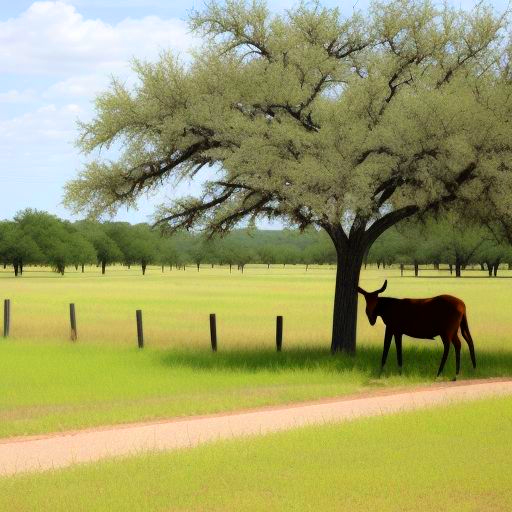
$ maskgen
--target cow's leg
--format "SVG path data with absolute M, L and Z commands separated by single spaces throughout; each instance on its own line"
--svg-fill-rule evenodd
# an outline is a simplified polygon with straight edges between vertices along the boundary
M 460 338 L 459 338 L 457 333 L 455 333 L 452 339 L 453 344 L 455 349 L 456 363 L 456 375 L 454 379 L 455 380 L 457 379 L 455 378 L 459 375 L 460 367 L 460 361 L 461 343 Z
M 390 328 L 386 326 L 384 341 L 384 347 L 382 356 L 381 367 L 381 373 L 382 373 L 384 366 L 386 362 L 389 350 L 393 335 L 393 333 Z
M 395 333 L 395 341 L 397 356 L 397 360 L 400 374 L 402 374 L 402 334 L 400 333 Z
M 437 376 L 439 377 L 439 376 L 442 372 L 448 356 L 450 345 L 450 339 L 447 335 L 443 335 L 441 336 L 444 347 L 444 349 L 440 365 Z

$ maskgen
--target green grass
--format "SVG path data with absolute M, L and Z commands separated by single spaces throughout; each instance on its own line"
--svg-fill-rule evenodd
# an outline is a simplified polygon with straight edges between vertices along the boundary
M 188 450 L 118 459 L 56 471 L 0 479 L 0 509 L 5 512 L 44 511 L 213 511 L 341 511 L 433 511 L 438 512 L 503 511 L 512 509 L 512 482 L 510 476 L 512 445 L 506 441 L 512 437 L 512 398 L 507 397 L 336 424 L 306 428 L 255 438 L 223 441 Z
M 215 354 L 206 351 L 179 349 L 144 349 L 64 344 L 5 343 L 0 349 L 0 388 L 7 391 L 0 394 L 0 437 L 67 430 L 100 425 L 215 412 L 343 395 L 367 389 L 433 382 L 441 351 L 415 345 L 407 347 L 404 352 L 405 369 L 401 377 L 397 372 L 395 360 L 391 360 L 383 378 L 378 377 L 380 348 L 372 346 L 361 347 L 356 358 L 339 355 L 333 357 L 325 350 L 306 348 L 289 350 L 280 354 L 269 350 L 241 349 Z M 512 376 L 512 352 L 487 351 L 479 353 L 479 366 L 476 372 L 471 367 L 467 353 L 463 359 L 462 370 L 464 377 Z M 451 357 L 446 370 L 446 379 L 455 373 Z
M 325 267 L 312 269 L 249 267 L 243 275 L 224 268 L 162 272 L 152 269 L 147 276 L 117 267 L 103 277 L 93 269 L 83 274 L 70 272 L 63 277 L 47 272 L 28 272 L 19 279 L 0 271 L 0 293 L 12 300 L 12 335 L 8 340 L 0 339 L 0 389 L 5 391 L 0 394 L 0 437 L 66 430 L 98 425 L 222 411 L 341 395 L 371 388 L 433 382 L 441 355 L 441 342 L 404 341 L 404 375 L 397 375 L 394 348 L 391 352 L 385 377 L 378 379 L 383 332 L 382 323 L 371 329 L 360 304 L 358 328 L 359 346 L 356 358 L 329 355 L 334 270 Z M 470 367 L 467 347 L 463 348 L 461 378 L 512 376 L 512 350 L 510 308 L 512 289 L 509 279 L 434 277 L 440 273 L 430 271 L 430 278 L 399 277 L 396 269 L 364 272 L 361 278 L 363 288 L 377 288 L 386 276 L 389 280 L 387 296 L 428 296 L 447 291 L 465 299 L 479 365 L 476 372 Z M 143 308 L 147 348 L 140 352 L 136 347 L 134 309 Z M 213 355 L 209 349 L 208 313 L 218 313 L 219 352 Z M 68 342 L 68 302 L 77 303 L 79 342 Z M 278 355 L 274 351 L 275 314 L 284 314 L 284 352 Z M 445 372 L 446 379 L 454 374 L 452 351 Z M 468 275 L 485 275 L 476 271 Z

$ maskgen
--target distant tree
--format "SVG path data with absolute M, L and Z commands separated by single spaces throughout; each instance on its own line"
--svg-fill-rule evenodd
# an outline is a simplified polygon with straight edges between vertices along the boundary
M 463 269 L 472 262 L 477 260 L 477 256 L 478 252 L 484 243 L 490 239 L 490 234 L 485 228 L 467 221 L 459 215 L 453 213 L 448 215 L 442 220 L 432 224 L 432 234 L 436 239 L 438 244 L 437 247 L 440 254 L 439 259 L 448 263 L 451 270 L 453 266 L 455 270 L 455 277 L 461 277 Z
M 68 231 L 64 222 L 55 216 L 45 212 L 30 209 L 26 209 L 15 214 L 14 221 L 19 227 L 22 233 L 30 237 L 37 245 L 42 252 L 44 261 L 56 271 L 63 275 L 65 271 L 66 266 L 72 263 L 72 239 Z
M 124 256 L 117 244 L 105 233 L 104 229 L 100 224 L 88 221 L 84 221 L 77 223 L 77 227 L 82 234 L 91 242 L 95 249 L 96 253 L 96 259 L 101 268 L 102 274 L 105 274 L 107 265 L 110 264 L 123 261 Z
M 7 222 L 0 222 L 0 257 L 4 265 L 12 264 L 15 276 L 22 275 L 24 266 L 25 265 L 44 262 L 45 257 L 37 244 L 29 234 L 23 232 L 20 226 L 13 222 L 5 221 Z
M 270 265 L 275 264 L 278 258 L 278 249 L 274 246 L 267 245 L 263 245 L 256 250 L 257 259 L 262 263 L 266 264 L 268 269 L 270 269 Z
M 502 262 L 507 262 L 512 261 L 512 249 L 510 245 L 505 243 L 499 243 L 493 239 L 489 239 L 482 244 L 477 252 L 476 259 L 480 262 L 484 264 L 487 270 L 489 277 L 497 276 L 499 267 Z
M 83 274 L 85 265 L 95 264 L 97 261 L 96 253 L 94 245 L 79 232 L 72 228 L 70 235 L 70 245 L 69 249 L 70 253 L 70 260 L 77 270 L 80 265 L 81 271 Z

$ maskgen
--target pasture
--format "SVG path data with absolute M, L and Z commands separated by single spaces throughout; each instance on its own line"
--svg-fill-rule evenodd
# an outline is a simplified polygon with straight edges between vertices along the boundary
M 244 274 L 224 267 L 178 270 L 150 268 L 144 277 L 137 268 L 111 267 L 103 277 L 95 267 L 83 273 L 68 271 L 64 277 L 41 269 L 26 269 L 22 278 L 14 278 L 10 272 L 0 271 L 0 298 L 12 299 L 11 337 L 0 340 L 0 388 L 6 391 L 0 395 L 0 437 L 66 430 L 91 426 L 211 412 L 335 396 L 370 388 L 433 382 L 441 354 L 441 343 L 404 339 L 404 373 L 400 376 L 397 371 L 393 347 L 382 379 L 378 374 L 384 328 L 380 320 L 373 329 L 368 323 L 361 300 L 358 327 L 358 353 L 355 358 L 329 354 L 334 270 L 325 266 L 306 269 L 302 266 L 281 267 L 247 266 Z M 512 376 L 512 341 L 510 337 L 511 272 L 502 271 L 500 278 L 488 278 L 484 272 L 468 270 L 464 279 L 451 278 L 446 271 L 423 270 L 421 278 L 399 277 L 399 269 L 363 270 L 360 285 L 369 290 L 379 287 L 385 277 L 390 281 L 385 296 L 420 297 L 450 292 L 466 301 L 469 324 L 476 346 L 478 370 L 471 369 L 467 347 L 463 345 L 461 378 Z M 135 309 L 143 309 L 146 346 L 142 351 L 136 348 Z M 77 304 L 78 342 L 69 341 L 68 303 Z M 218 353 L 210 353 L 208 314 L 217 313 Z M 283 353 L 275 353 L 275 315 L 284 315 Z M 454 375 L 454 355 L 451 351 L 443 378 L 449 379 Z
M 354 421 L 346 423 L 304 428 L 256 438 L 229 440 L 171 453 L 148 454 L 42 473 L 0 479 L 0 507 L 4 512 L 77 510 L 92 511 L 249 510 L 276 511 L 285 510 L 360 511 L 375 510 L 384 511 L 411 510 L 456 512 L 498 510 L 510 510 L 512 506 L 511 482 L 509 469 L 512 450 L 510 443 L 498 441 L 512 437 L 512 398 L 506 397 Z

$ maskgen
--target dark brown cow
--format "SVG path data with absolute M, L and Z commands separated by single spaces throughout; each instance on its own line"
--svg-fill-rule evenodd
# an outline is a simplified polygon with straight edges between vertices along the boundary
M 444 345 L 444 349 L 438 373 L 438 377 L 443 370 L 449 352 L 450 342 L 454 344 L 456 359 L 456 375 L 459 375 L 461 342 L 458 335 L 459 328 L 469 347 L 473 367 L 476 368 L 476 361 L 473 341 L 469 330 L 464 301 L 449 295 L 442 295 L 424 299 L 400 299 L 377 296 L 387 288 L 387 279 L 381 288 L 373 292 L 367 292 L 358 286 L 358 291 L 366 298 L 366 314 L 371 325 L 375 324 L 377 316 L 381 317 L 386 326 L 381 367 L 381 372 L 385 364 L 393 335 L 395 339 L 398 364 L 401 372 L 402 364 L 402 335 L 407 335 L 415 338 L 432 339 L 436 336 L 440 336 Z

